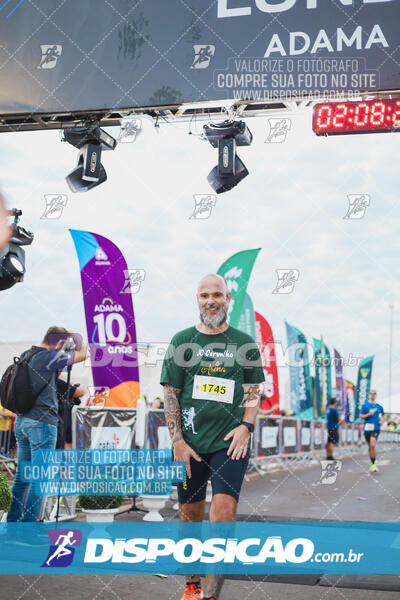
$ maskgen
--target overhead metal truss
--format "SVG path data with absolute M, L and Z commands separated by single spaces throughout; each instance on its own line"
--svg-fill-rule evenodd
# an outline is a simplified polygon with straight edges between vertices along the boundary
M 94 123 L 104 126 L 119 126 L 122 117 L 147 115 L 160 124 L 164 122 L 189 122 L 194 120 L 209 121 L 215 120 L 220 121 L 230 117 L 252 117 L 270 115 L 274 113 L 292 113 L 312 106 L 323 99 L 314 97 L 300 100 L 286 99 L 269 100 L 266 102 L 238 100 L 212 101 L 155 107 L 138 107 L 114 110 L 110 109 L 52 113 L 24 113 L 0 115 L 0 132 L 13 132 L 60 129 Z M 378 93 L 363 93 L 362 98 L 371 98 L 400 97 L 400 91 L 382 91 Z

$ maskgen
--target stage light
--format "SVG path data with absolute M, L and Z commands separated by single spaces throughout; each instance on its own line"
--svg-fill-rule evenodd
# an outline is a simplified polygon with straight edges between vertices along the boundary
M 16 283 L 22 281 L 25 273 L 25 250 L 20 246 L 29 245 L 32 243 L 34 237 L 33 233 L 18 225 L 19 218 L 23 212 L 17 209 L 12 209 L 11 211 L 7 211 L 9 216 L 14 216 L 14 222 L 12 225 L 12 233 L 9 242 L 0 251 L 0 290 L 10 289 Z
M 240 181 L 246 177 L 249 173 L 245 166 L 238 156 L 236 154 L 235 159 L 234 173 L 227 176 L 220 173 L 218 165 L 214 167 L 207 177 L 207 180 L 216 193 L 219 194 L 228 191 L 237 185 Z
M 218 165 L 212 169 L 207 178 L 208 181 L 216 193 L 219 194 L 229 190 L 236 186 L 249 173 L 245 166 L 236 153 L 236 146 L 249 146 L 252 141 L 252 135 L 244 121 L 225 121 L 219 124 L 205 125 L 203 128 L 205 136 L 213 147 L 218 148 Z
M 86 192 L 107 180 L 106 172 L 100 161 L 101 154 L 99 150 L 99 146 L 91 145 L 92 144 L 86 146 L 79 156 L 78 161 L 78 166 L 65 178 L 72 192 Z
M 100 144 L 102 150 L 114 150 L 117 144 L 117 141 L 98 126 L 91 126 L 89 127 L 79 127 L 67 128 L 63 130 L 64 141 L 66 141 L 75 147 L 79 149 L 89 143 Z
M 78 127 L 65 129 L 63 141 L 66 141 L 80 150 L 78 157 L 78 162 L 77 167 L 65 178 L 72 192 L 85 192 L 102 183 L 108 179 L 104 168 L 101 162 L 101 154 L 102 150 L 114 150 L 117 144 L 116 140 L 99 127 Z

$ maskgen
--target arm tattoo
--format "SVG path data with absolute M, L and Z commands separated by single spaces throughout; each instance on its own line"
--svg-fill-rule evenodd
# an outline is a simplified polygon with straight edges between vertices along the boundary
M 165 418 L 172 442 L 173 443 L 184 439 L 183 438 L 181 427 L 181 411 L 179 401 L 181 390 L 168 385 L 164 385 L 164 408 Z
M 247 408 L 252 408 L 257 406 L 258 407 L 261 394 L 261 387 L 258 383 L 254 385 L 249 387 L 245 390 L 244 395 L 244 401 L 243 405 Z

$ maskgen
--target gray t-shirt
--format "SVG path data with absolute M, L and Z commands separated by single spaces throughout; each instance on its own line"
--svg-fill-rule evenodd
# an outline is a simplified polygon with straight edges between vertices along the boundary
M 41 348 L 30 360 L 28 364 L 32 390 L 35 395 L 46 385 L 43 390 L 38 396 L 32 409 L 23 415 L 28 418 L 57 426 L 58 420 L 58 401 L 56 391 L 56 381 L 59 371 L 66 367 L 69 355 L 65 352 L 56 352 Z M 36 345 L 30 349 L 39 349 Z

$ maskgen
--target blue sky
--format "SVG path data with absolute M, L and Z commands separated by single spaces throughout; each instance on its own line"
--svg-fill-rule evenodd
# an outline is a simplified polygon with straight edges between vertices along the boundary
M 251 174 L 233 190 L 219 196 L 209 220 L 189 220 L 194 204 L 193 195 L 211 192 L 205 177 L 217 161 L 217 152 L 197 136 L 188 135 L 188 124 L 161 124 L 157 132 L 148 121 L 143 122 L 144 132 L 134 144 L 120 144 L 115 151 L 102 154 L 109 181 L 86 194 L 72 194 L 63 179 L 76 163 L 76 149 L 60 140 L 59 132 L 2 133 L 0 137 L 0 181 L 9 205 L 23 209 L 22 224 L 36 233 L 34 243 L 27 250 L 27 274 L 24 282 L 0 294 L 3 318 L 0 340 L 38 340 L 49 325 L 58 324 L 86 333 L 79 270 L 68 228 L 89 230 L 109 237 L 123 251 L 129 268 L 146 269 L 146 278 L 139 293 L 133 296 L 139 342 L 168 342 L 173 333 L 198 321 L 195 293 L 197 282 L 203 274 L 215 271 L 224 260 L 239 250 L 261 247 L 248 289 L 256 309 L 269 320 L 277 340 L 286 345 L 284 318 L 302 330 L 309 340 L 322 334 L 326 343 L 343 353 L 363 357 L 376 354 L 372 379 L 380 400 L 388 395 L 389 302 L 396 305 L 399 295 L 398 146 L 400 138 L 394 134 L 317 138 L 311 130 L 311 110 L 291 112 L 292 125 L 284 144 L 264 143 L 268 132 L 268 116 L 247 119 L 255 140 L 250 148 L 239 148 L 238 153 Z M 68 194 L 67 205 L 59 221 L 41 219 L 45 205 L 44 194 Z M 275 269 L 299 269 L 300 276 L 291 295 L 271 294 L 277 282 Z M 348 205 L 347 194 L 370 194 L 371 201 L 362 220 L 344 220 Z M 399 357 L 400 303 L 394 313 L 393 394 L 400 392 Z M 288 380 L 288 368 L 280 369 L 281 385 Z M 346 376 L 355 381 L 356 369 L 347 368 Z

